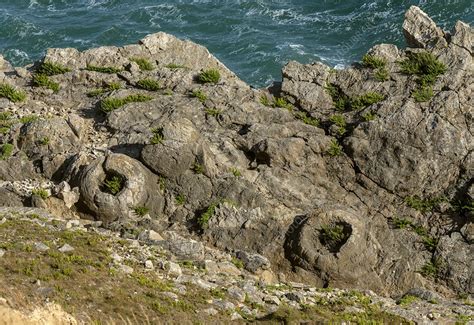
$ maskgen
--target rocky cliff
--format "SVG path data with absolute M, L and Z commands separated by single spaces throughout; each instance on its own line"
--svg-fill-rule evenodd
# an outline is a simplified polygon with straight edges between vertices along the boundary
M 261 90 L 251 88 L 201 46 L 160 32 L 146 37 L 137 44 L 120 47 L 103 47 L 80 52 L 74 49 L 49 49 L 42 62 L 19 69 L 0 58 L 0 204 L 8 214 L 20 207 L 34 207 L 53 216 L 113 232 L 125 238 L 151 243 L 171 252 L 176 260 L 200 263 L 206 259 L 204 245 L 227 253 L 227 259 L 240 262 L 250 274 L 269 283 L 293 281 L 317 286 L 369 290 L 385 296 L 399 297 L 409 292 L 427 292 L 438 297 L 467 296 L 474 294 L 474 183 L 474 123 L 473 28 L 459 21 L 450 33 L 442 30 L 416 6 L 408 10 L 403 27 L 408 49 L 386 44 L 375 45 L 358 63 L 339 71 L 319 63 L 306 65 L 290 61 L 282 70 L 282 82 Z

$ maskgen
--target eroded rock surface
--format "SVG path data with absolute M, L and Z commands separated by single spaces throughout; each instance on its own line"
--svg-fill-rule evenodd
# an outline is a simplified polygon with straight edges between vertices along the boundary
M 163 33 L 148 36 L 137 44 L 120 47 L 103 47 L 80 52 L 74 49 L 49 49 L 43 62 L 16 70 L 1 58 L 1 81 L 27 94 L 23 101 L 0 99 L 1 115 L 0 188 L 5 195 L 0 201 L 5 206 L 24 204 L 59 211 L 68 210 L 68 217 L 95 219 L 124 236 L 158 243 L 183 260 L 201 260 L 205 243 L 230 252 L 248 270 L 269 281 L 277 276 L 324 286 L 368 289 L 387 295 L 398 296 L 414 288 L 435 291 L 442 295 L 473 294 L 473 235 L 474 113 L 472 43 L 474 32 L 470 26 L 459 21 L 451 33 L 444 32 L 416 6 L 408 10 L 403 28 L 409 48 L 403 50 L 385 43 L 371 48 L 363 62 L 338 71 L 319 63 L 305 65 L 291 61 L 282 69 L 282 82 L 269 89 L 256 90 L 246 85 L 203 47 Z M 46 61 L 68 69 L 47 77 L 59 87 L 32 86 L 32 80 Z M 221 77 L 214 82 L 199 82 L 199 74 L 217 68 Z M 162 240 L 151 232 L 172 231 L 178 235 Z M 424 57 L 420 66 L 403 67 L 402 62 Z M 36 187 L 42 187 L 55 197 L 41 194 Z M 28 197 L 36 190 L 34 201 Z

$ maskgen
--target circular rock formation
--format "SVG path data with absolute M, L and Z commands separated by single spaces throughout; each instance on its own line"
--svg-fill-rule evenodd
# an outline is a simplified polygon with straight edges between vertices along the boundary
M 133 209 L 139 207 L 144 207 L 152 213 L 158 213 L 162 210 L 163 204 L 163 199 L 159 187 L 157 178 L 138 161 L 123 154 L 111 154 L 105 157 L 100 157 L 90 164 L 83 172 L 80 182 L 80 189 L 82 202 L 95 214 L 98 219 L 106 223 L 119 219 L 133 216 Z

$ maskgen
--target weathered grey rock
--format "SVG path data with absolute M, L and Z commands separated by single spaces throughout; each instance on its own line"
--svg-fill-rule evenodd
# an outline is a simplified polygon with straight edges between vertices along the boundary
M 182 274 L 182 271 L 180 265 L 171 261 L 167 261 L 162 264 L 162 269 L 164 269 L 167 273 L 169 276 L 178 277 Z
M 50 249 L 50 247 L 49 247 L 43 243 L 39 242 L 36 242 L 35 244 L 35 248 L 40 251 L 46 251 Z
M 270 268 L 271 264 L 269 260 L 265 257 L 259 254 L 254 254 L 243 251 L 238 251 L 236 254 L 237 258 L 239 258 L 243 262 L 246 269 L 254 273 L 260 270 L 264 270 Z
M 443 38 L 444 34 L 442 30 L 438 28 L 431 18 L 419 8 L 415 6 L 411 6 L 405 15 L 405 19 L 403 25 L 403 30 L 407 44 L 412 47 L 422 47 L 424 48 L 442 39 L 446 43 Z
M 67 244 L 65 244 L 57 250 L 62 253 L 66 253 L 74 251 L 74 247 L 73 247 L 70 245 L 66 243 Z
M 0 258 L 4 256 L 5 254 L 5 250 L 1 249 L 0 250 Z
M 145 167 L 139 162 L 127 156 L 120 154 L 112 154 L 98 159 L 86 168 L 82 174 L 80 182 L 81 200 L 101 221 L 108 222 L 131 216 L 131 208 L 139 206 L 147 207 L 151 211 L 159 214 L 163 205 L 163 200 L 159 188 L 158 179 Z M 122 187 L 119 192 L 114 195 L 107 192 L 104 188 L 104 183 L 107 179 L 111 179 L 115 174 L 122 178 Z

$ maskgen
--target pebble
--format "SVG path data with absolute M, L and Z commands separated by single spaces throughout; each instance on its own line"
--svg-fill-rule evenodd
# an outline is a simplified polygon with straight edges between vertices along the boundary
M 35 244 L 35 248 L 40 251 L 46 251 L 50 249 L 48 246 L 40 242 L 36 242 Z
M 145 263 L 145 268 L 150 270 L 154 269 L 154 266 L 152 261 L 150 260 L 146 260 Z
M 66 253 L 69 252 L 74 251 L 74 247 L 73 247 L 66 243 L 62 247 L 57 250 L 62 253 Z
M 4 256 L 5 252 L 3 249 L 0 249 L 0 258 Z

